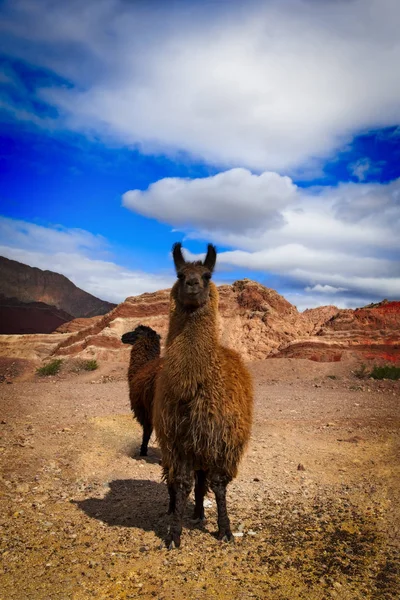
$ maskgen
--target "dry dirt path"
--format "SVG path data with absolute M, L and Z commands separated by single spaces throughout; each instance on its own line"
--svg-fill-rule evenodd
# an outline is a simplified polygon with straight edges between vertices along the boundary
M 400 530 L 399 450 L 400 444 L 400 383 L 358 382 L 342 364 L 322 365 L 300 360 L 280 359 L 253 364 L 256 394 L 256 410 L 252 439 L 237 480 L 230 485 L 228 499 L 233 529 L 237 534 L 234 544 L 222 544 L 212 536 L 216 528 L 215 501 L 208 495 L 207 523 L 202 530 L 191 521 L 192 502 L 188 508 L 181 549 L 169 553 L 161 543 L 167 528 L 167 492 L 160 480 L 159 454 L 153 439 L 148 460 L 139 460 L 137 453 L 141 431 L 129 414 L 127 387 L 125 379 L 101 377 L 101 373 L 17 382 L 0 385 L 1 538 L 0 600 L 156 598 L 160 600 L 221 598 L 234 599 L 394 599 L 400 596 L 399 546 Z

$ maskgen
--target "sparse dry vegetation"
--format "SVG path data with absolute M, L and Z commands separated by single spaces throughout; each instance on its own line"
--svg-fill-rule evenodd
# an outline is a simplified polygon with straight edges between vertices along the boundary
M 370 374 L 370 378 L 381 380 L 383 379 L 398 380 L 400 379 L 400 367 L 392 365 L 385 365 L 383 366 L 375 366 L 372 370 Z
M 382 366 L 375 365 L 372 370 L 368 369 L 366 364 L 362 364 L 360 367 L 353 371 L 353 373 L 357 378 L 362 379 L 370 378 L 378 380 L 388 379 L 389 380 L 400 380 L 400 367 L 393 365 L 380 365 Z
M 61 367 L 63 361 L 60 359 L 56 359 L 39 368 L 38 368 L 36 372 L 40 377 L 56 375 L 60 371 Z

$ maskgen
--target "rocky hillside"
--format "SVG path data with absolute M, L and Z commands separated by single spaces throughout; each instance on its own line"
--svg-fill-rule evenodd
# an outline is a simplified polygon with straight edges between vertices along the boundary
M 275 291 L 250 280 L 240 280 L 231 285 L 219 286 L 220 302 L 220 322 L 221 340 L 223 344 L 238 349 L 247 360 L 262 359 L 301 336 L 308 335 L 313 331 L 314 325 L 309 317 L 305 319 L 297 309 Z M 112 356 L 117 360 L 129 354 L 129 348 L 121 344 L 120 338 L 123 333 L 132 329 L 141 323 L 153 327 L 165 339 L 168 326 L 169 290 L 161 291 L 128 298 L 109 313 L 85 328 L 82 320 L 80 324 L 83 328 L 69 336 L 55 350 L 55 355 L 78 355 L 103 357 Z
M 366 359 L 378 359 L 395 362 L 400 361 L 400 302 L 390 302 L 385 300 L 380 303 L 357 309 L 338 309 L 324 322 L 320 323 L 311 336 L 304 336 L 292 341 L 286 346 L 281 348 L 277 356 L 281 357 L 304 358 L 321 361 L 340 361 L 345 353 L 355 353 Z M 304 311 L 304 316 L 308 314 L 312 316 L 312 311 Z M 322 309 L 313 309 L 317 311 Z
M 99 299 L 80 289 L 64 276 L 48 270 L 44 271 L 4 257 L 0 257 L 0 293 L 9 299 L 14 298 L 23 303 L 40 302 L 57 308 L 74 317 L 90 317 L 104 314 L 113 309 L 116 305 Z
M 247 279 L 219 287 L 220 301 L 220 326 L 221 340 L 224 345 L 237 349 L 248 360 L 260 360 L 273 357 L 285 357 L 308 358 L 315 361 L 339 361 L 347 357 L 356 356 L 364 360 L 371 358 L 400 361 L 400 302 L 384 302 L 374 306 L 355 310 L 342 310 L 330 305 L 301 312 L 275 291 Z M 0 356 L 24 356 L 24 352 L 39 358 L 45 356 L 95 358 L 101 361 L 128 361 L 130 347 L 121 343 L 121 335 L 141 324 L 150 326 L 162 335 L 162 343 L 166 337 L 168 325 L 169 289 L 128 298 L 105 315 L 87 319 L 76 319 L 63 325 L 52 335 L 40 337 L 40 348 L 35 348 L 35 336 L 2 336 L 0 346 Z
M 7 298 L 0 293 L 0 334 L 25 334 L 50 333 L 73 319 L 73 317 L 64 311 L 41 302 L 34 302 L 24 303 L 14 298 Z

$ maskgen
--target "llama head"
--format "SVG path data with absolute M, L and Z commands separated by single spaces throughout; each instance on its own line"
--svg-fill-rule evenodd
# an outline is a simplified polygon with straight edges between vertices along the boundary
M 178 278 L 177 287 L 177 299 L 183 306 L 194 309 L 204 305 L 208 301 L 210 290 L 210 281 L 216 262 L 217 252 L 215 246 L 208 244 L 208 250 L 204 261 L 187 262 L 183 257 L 181 247 L 181 243 L 175 243 L 172 250 L 173 258 Z
M 160 335 L 155 332 L 151 327 L 140 325 L 134 330 L 126 333 L 122 335 L 121 339 L 122 343 L 134 345 L 140 338 L 146 338 L 150 340 L 155 344 L 159 345 Z

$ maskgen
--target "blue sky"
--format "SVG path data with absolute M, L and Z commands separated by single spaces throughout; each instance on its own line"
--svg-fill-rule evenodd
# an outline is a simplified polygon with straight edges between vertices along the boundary
M 400 7 L 392 0 L 350 0 L 341 2 L 301 0 L 242 3 L 166 2 L 129 3 L 121 0 L 74 2 L 12 0 L 0 3 L 3 53 L 0 57 L 1 192 L 0 254 L 31 265 L 63 273 L 85 290 L 110 301 L 121 301 L 127 296 L 171 286 L 174 276 L 169 252 L 173 241 L 182 240 L 189 256 L 201 253 L 209 241 L 220 249 L 216 281 L 222 283 L 248 276 L 280 291 L 300 309 L 327 304 L 353 307 L 386 298 L 400 298 L 400 76 L 398 68 L 400 61 Z

